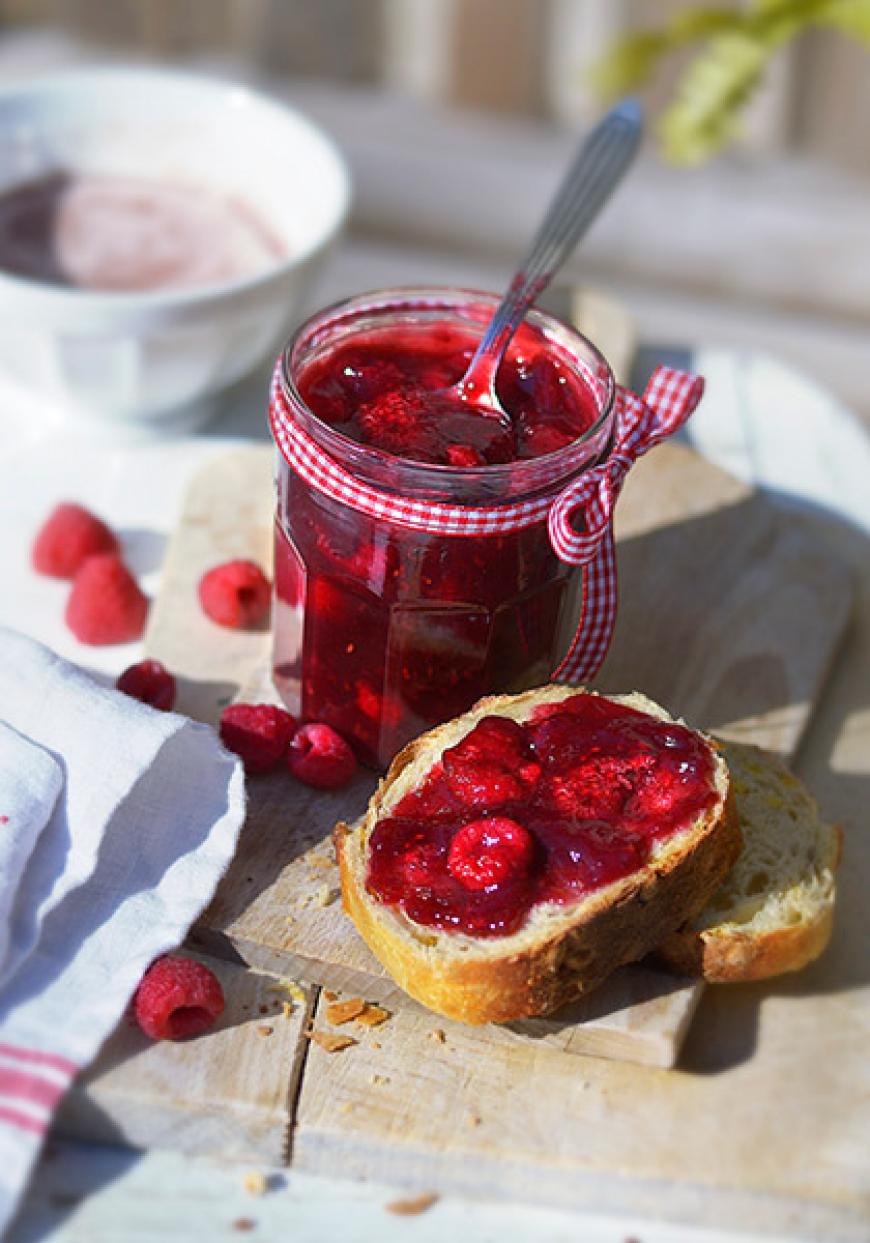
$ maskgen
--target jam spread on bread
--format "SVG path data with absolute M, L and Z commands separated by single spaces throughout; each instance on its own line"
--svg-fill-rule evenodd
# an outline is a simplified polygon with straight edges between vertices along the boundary
M 375 827 L 369 841 L 367 892 L 385 904 L 396 905 L 415 923 L 480 936 L 502 936 L 519 930 L 531 909 L 541 903 L 567 903 L 635 871 L 646 863 L 654 843 L 685 829 L 716 802 L 713 754 L 705 740 L 682 725 L 658 719 L 596 695 L 578 694 L 556 703 L 539 705 L 525 723 L 498 716 L 486 716 L 455 746 L 446 750 L 423 782 L 404 796 Z
M 570 445 L 598 420 L 600 410 L 592 392 L 535 328 L 526 324 L 516 335 L 499 370 L 497 393 L 507 416 L 484 414 L 442 391 L 461 380 L 479 340 L 472 332 L 447 324 L 368 333 L 311 362 L 299 380 L 301 398 L 318 417 L 349 438 L 404 459 L 456 467 L 476 467 L 542 456 Z

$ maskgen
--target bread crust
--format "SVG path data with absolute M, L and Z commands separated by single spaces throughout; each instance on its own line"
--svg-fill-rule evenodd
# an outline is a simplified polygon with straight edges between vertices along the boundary
M 712 923 L 701 913 L 695 924 L 708 924 L 700 928 L 689 923 L 670 936 L 655 953 L 665 966 L 682 974 L 697 975 L 712 983 L 753 982 L 800 970 L 819 957 L 827 947 L 832 935 L 835 891 L 831 878 L 830 890 L 811 915 L 806 915 L 797 923 L 779 923 L 767 928 L 742 929 L 733 922 Z M 802 800 L 812 807 L 815 820 L 815 864 L 827 870 L 832 878 L 842 855 L 842 830 L 838 825 L 826 826 L 818 822 L 815 801 L 778 757 L 747 745 L 725 744 L 726 757 L 738 773 L 747 756 L 755 763 L 764 765 L 771 779 L 786 782 L 800 790 Z M 746 842 L 750 841 L 754 830 L 751 815 L 743 825 Z M 734 798 L 739 819 L 747 811 L 738 792 Z
M 576 693 L 572 688 L 543 688 L 520 695 L 484 699 L 461 718 L 415 739 L 397 755 L 362 819 L 353 826 L 338 824 L 334 833 L 345 910 L 382 964 L 406 992 L 439 1014 L 471 1024 L 506 1021 L 547 1013 L 597 986 L 617 967 L 643 957 L 702 909 L 740 853 L 741 837 L 724 763 L 720 771 L 721 803 L 679 844 L 634 873 L 569 906 L 546 932 L 533 938 L 492 938 L 470 943 L 467 938 L 419 926 L 372 898 L 365 889 L 367 839 L 401 777 L 419 763 L 427 768 L 482 716 L 491 713 L 522 717 L 537 704 Z
M 699 933 L 684 928 L 671 936 L 657 952 L 668 967 L 681 974 L 701 976 L 710 983 L 729 983 L 758 981 L 801 969 L 820 956 L 830 942 L 833 926 L 833 908 L 826 908 L 810 923 L 760 934 L 750 934 L 731 931 L 724 933 L 709 929 Z

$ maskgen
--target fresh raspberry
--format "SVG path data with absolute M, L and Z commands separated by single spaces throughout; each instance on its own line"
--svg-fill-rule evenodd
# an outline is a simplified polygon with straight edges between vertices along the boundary
M 464 444 L 455 444 L 447 447 L 446 454 L 448 464 L 457 467 L 478 467 L 486 464 L 486 460 L 480 451 L 473 446 Z
M 240 629 L 254 628 L 264 622 L 269 611 L 271 588 L 260 567 L 250 560 L 240 559 L 224 563 L 213 568 L 204 574 L 199 583 L 199 598 L 202 609 L 211 620 L 225 627 Z
M 167 954 L 156 960 L 144 974 L 134 998 L 133 1009 L 136 1020 L 144 1033 L 152 1039 L 178 1040 L 198 1035 L 210 1027 L 224 1011 L 225 1001 L 220 983 L 209 969 L 195 960 Z
M 527 874 L 531 865 L 534 853 L 534 842 L 528 831 L 514 820 L 500 816 L 476 820 L 461 827 L 453 838 L 448 855 L 448 867 L 451 873 L 465 888 L 476 891 L 487 889 Z
M 495 807 L 508 802 L 527 798 L 537 783 L 541 770 L 522 727 L 513 719 L 497 716 L 483 718 L 456 746 L 445 751 L 442 760 L 445 778 L 452 792 L 468 807 Z
M 131 697 L 162 711 L 170 711 L 175 701 L 176 691 L 176 680 L 160 661 L 152 660 L 144 660 L 128 667 L 117 679 L 116 688 Z
M 356 771 L 356 758 L 348 743 L 331 727 L 323 723 L 313 722 L 301 726 L 293 736 L 288 753 L 288 766 L 293 776 L 304 784 L 320 789 L 336 789 L 348 783 Z
M 117 555 L 107 553 L 88 557 L 75 576 L 66 608 L 65 619 L 69 628 L 81 642 L 92 645 L 104 645 L 133 641 L 142 636 L 148 608 L 148 601 L 130 572 Z
M 267 772 L 276 767 L 285 754 L 296 727 L 296 720 L 283 709 L 271 705 L 231 704 L 221 714 L 219 731 L 221 739 L 226 747 L 242 758 L 246 772 L 252 774 Z
M 116 536 L 98 517 L 80 505 L 73 503 L 61 503 L 55 507 L 38 532 L 32 550 L 32 563 L 37 572 L 55 577 L 72 579 L 88 557 L 105 553 L 118 553 L 120 549 Z

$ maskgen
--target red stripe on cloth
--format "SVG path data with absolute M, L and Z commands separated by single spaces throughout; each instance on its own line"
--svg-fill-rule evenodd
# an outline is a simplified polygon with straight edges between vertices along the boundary
M 39 1077 L 35 1074 L 0 1067 L 0 1095 L 19 1098 L 52 1109 L 66 1090 L 66 1085 L 60 1085 Z
M 4 1122 L 37 1135 L 44 1134 L 48 1126 L 48 1120 L 40 1120 L 11 1108 L 4 1106 L 0 1103 L 0 1123 Z
M 37 1066 L 44 1066 L 65 1074 L 70 1078 L 78 1072 L 79 1068 L 78 1064 L 58 1054 L 29 1049 L 0 1042 L 0 1055 L 16 1060 L 22 1063 Z

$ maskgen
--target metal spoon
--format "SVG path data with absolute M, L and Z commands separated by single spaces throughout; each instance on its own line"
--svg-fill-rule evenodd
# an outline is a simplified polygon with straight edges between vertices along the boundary
M 473 406 L 483 415 L 509 420 L 496 394 L 495 377 L 509 342 L 531 306 L 566 261 L 633 161 L 642 136 L 642 114 L 639 104 L 630 99 L 615 107 L 588 135 L 552 201 L 527 254 L 495 312 L 462 378 L 436 397 Z

